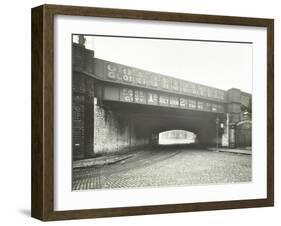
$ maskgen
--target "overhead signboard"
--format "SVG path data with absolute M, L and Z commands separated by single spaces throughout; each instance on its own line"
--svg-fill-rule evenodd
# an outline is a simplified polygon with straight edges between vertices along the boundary
M 226 102 L 226 91 L 198 84 L 179 79 L 156 73 L 124 65 L 111 62 L 96 58 L 94 58 L 93 63 L 91 67 L 86 69 L 96 77 L 103 80 L 118 83 L 139 87 L 158 90 L 163 91 L 170 93 L 180 94 L 218 101 L 219 102 Z
M 169 95 L 170 94 L 163 94 L 155 92 L 151 92 L 147 90 L 141 90 L 137 88 L 113 87 L 109 86 L 105 86 L 104 89 L 103 100 L 117 101 L 140 104 L 161 106 L 164 107 L 168 107 L 186 109 L 201 111 L 206 111 L 210 112 L 223 113 L 225 112 L 225 108 L 223 103 L 214 103 L 206 101 L 202 101 L 195 98 L 189 97 L 177 96 L 173 94 Z

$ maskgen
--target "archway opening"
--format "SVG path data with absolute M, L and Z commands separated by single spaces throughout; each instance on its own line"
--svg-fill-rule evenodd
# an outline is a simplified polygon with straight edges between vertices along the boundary
M 189 131 L 181 130 L 171 130 L 167 131 L 159 133 L 159 137 L 158 142 L 159 145 L 163 145 L 180 144 L 192 144 L 197 142 L 197 137 L 195 133 Z

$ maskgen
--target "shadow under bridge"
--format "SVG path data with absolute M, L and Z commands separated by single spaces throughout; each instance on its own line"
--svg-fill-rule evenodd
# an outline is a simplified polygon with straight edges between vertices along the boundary
M 130 124 L 130 132 L 135 134 L 137 139 L 146 140 L 147 145 L 159 145 L 159 133 L 172 130 L 181 130 L 193 132 L 196 136 L 196 144 L 201 147 L 216 146 L 216 121 L 218 117 L 222 121 L 224 116 L 222 113 L 204 112 L 194 111 L 185 109 L 167 108 L 163 107 L 133 104 L 105 101 L 105 106 L 113 112 L 118 115 L 120 121 L 126 122 Z

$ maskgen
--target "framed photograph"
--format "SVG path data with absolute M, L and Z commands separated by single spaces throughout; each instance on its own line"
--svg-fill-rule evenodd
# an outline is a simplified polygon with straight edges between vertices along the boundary
M 274 206 L 274 19 L 252 18 L 161 12 L 51 5 L 43 5 L 32 9 L 32 216 L 45 221 L 51 220 L 75 219 L 211 210 Z

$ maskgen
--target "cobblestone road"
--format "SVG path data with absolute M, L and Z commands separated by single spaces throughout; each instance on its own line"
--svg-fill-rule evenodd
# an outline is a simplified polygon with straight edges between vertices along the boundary
M 222 183 L 248 182 L 251 181 L 251 155 L 245 155 L 241 154 L 216 152 L 205 150 L 188 149 L 171 147 L 159 148 L 149 151 L 138 151 L 130 158 L 114 164 L 91 168 L 73 169 L 73 190 L 95 189 L 118 188 L 141 187 L 172 186 L 179 185 L 203 184 Z

